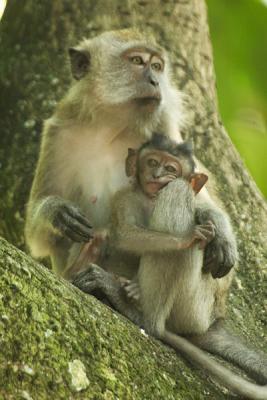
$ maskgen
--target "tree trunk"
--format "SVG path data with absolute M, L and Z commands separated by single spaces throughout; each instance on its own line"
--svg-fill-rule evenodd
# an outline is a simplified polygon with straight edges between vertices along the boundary
M 171 350 L 141 333 L 139 329 L 121 316 L 115 313 L 92 297 L 84 294 L 67 282 L 59 278 L 2 239 L 0 239 L 0 289 L 2 294 L 0 300 L 0 400 L 31 399 L 35 400 L 60 399 L 112 400 L 189 399 L 227 399 L 212 383 L 202 384 L 198 376 L 194 377 L 195 373 Z
M 148 0 L 114 1 L 64 0 L 37 2 L 30 0 L 9 0 L 0 28 L 0 116 L 1 120 L 0 153 L 0 234 L 19 248 L 24 248 L 23 231 L 24 211 L 38 154 L 42 121 L 51 114 L 56 102 L 64 93 L 71 79 L 66 61 L 66 48 L 77 43 L 84 36 L 92 37 L 105 30 L 134 26 L 152 30 L 158 40 L 170 53 L 177 85 L 187 94 L 187 106 L 189 113 L 189 124 L 183 133 L 185 137 L 193 136 L 197 156 L 212 173 L 218 188 L 218 196 L 231 216 L 238 238 L 240 257 L 240 265 L 230 298 L 230 323 L 259 347 L 263 347 L 266 319 L 266 308 L 264 288 L 264 273 L 266 269 L 266 245 L 267 207 L 256 186 L 246 170 L 220 122 L 217 107 L 211 51 L 204 0 L 153 0 L 153 7 Z M 2 240 L 0 266 L 1 270 L 0 323 L 1 344 L 0 349 L 0 395 L 5 399 L 21 398 L 46 399 L 50 393 L 53 398 L 72 399 L 79 386 L 74 380 L 73 367 L 82 368 L 76 359 L 83 363 L 87 375 L 82 382 L 86 388 L 76 397 L 83 399 L 212 399 L 228 398 L 212 386 L 194 377 L 192 373 L 173 352 L 140 334 L 139 330 L 89 296 L 84 295 L 40 266 Z

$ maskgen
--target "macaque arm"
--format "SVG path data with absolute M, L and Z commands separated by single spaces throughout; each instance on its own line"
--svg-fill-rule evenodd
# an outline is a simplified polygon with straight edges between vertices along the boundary
M 178 250 L 190 247 L 193 241 L 191 237 L 183 238 L 177 238 L 169 234 L 150 230 L 136 225 L 130 225 L 126 224 L 122 227 L 120 227 L 120 231 L 116 240 L 115 245 L 117 249 L 123 251 L 133 253 L 140 256 L 144 254 L 149 252 L 158 253 L 173 250 Z
M 204 261 L 204 272 L 210 272 L 214 278 L 220 278 L 226 275 L 231 269 L 237 261 L 238 257 L 236 239 L 229 219 L 226 213 L 222 211 L 219 207 L 215 205 L 207 195 L 207 193 L 197 195 L 196 214 L 197 223 L 205 224 L 209 221 L 211 221 L 215 228 L 215 238 L 209 244 L 206 249 Z
M 140 194 L 131 192 L 127 193 L 124 192 L 116 198 L 113 219 L 113 246 L 119 250 L 135 254 L 139 256 L 148 253 L 161 253 L 167 251 L 178 251 L 189 247 L 193 244 L 195 240 L 204 240 L 210 234 L 209 227 L 197 227 L 186 236 L 176 237 L 167 233 L 150 230 L 145 227 L 145 223 L 148 219 L 146 212 L 140 200 Z M 142 201 L 145 201 L 142 196 Z

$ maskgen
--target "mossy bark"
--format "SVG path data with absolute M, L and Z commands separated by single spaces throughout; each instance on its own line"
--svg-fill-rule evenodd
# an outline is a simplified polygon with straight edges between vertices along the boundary
M 266 243 L 267 209 L 266 204 L 231 143 L 220 120 L 217 107 L 214 75 L 205 4 L 203 0 L 153 0 L 153 4 L 146 0 L 111 1 L 65 0 L 38 2 L 31 0 L 9 0 L 6 11 L 0 25 L 0 109 L 1 128 L 0 143 L 0 234 L 19 248 L 24 248 L 23 232 L 24 212 L 38 153 L 42 120 L 51 114 L 56 103 L 65 91 L 70 81 L 70 77 L 66 56 L 66 48 L 77 43 L 84 36 L 91 37 L 105 30 L 133 26 L 150 29 L 161 44 L 170 52 L 176 84 L 186 93 L 189 124 L 183 133 L 184 137 L 193 137 L 197 156 L 213 174 L 218 196 L 231 216 L 237 234 L 240 254 L 240 265 L 230 298 L 230 323 L 256 345 L 263 348 L 266 331 Z M 90 297 L 86 297 L 2 240 L 0 250 L 1 254 L 0 339 L 0 399 L 26 398 L 45 399 L 49 394 L 53 398 L 116 399 L 180 399 L 228 398 L 214 387 L 196 378 L 174 353 L 141 335 L 139 330 Z M 83 363 L 90 386 L 84 391 L 76 392 L 67 368 L 75 366 L 82 371 L 81 364 L 68 364 L 77 359 Z
M 38 264 L 4 240 L 0 239 L 0 389 L 0 399 L 8 400 L 29 399 L 37 400 L 56 399 L 128 400 L 175 399 L 228 399 L 218 389 L 210 383 L 205 383 L 191 371 L 173 351 L 142 334 L 140 330 L 121 316 L 115 313 L 92 297 L 84 294 L 67 282 L 59 278 L 42 266 Z

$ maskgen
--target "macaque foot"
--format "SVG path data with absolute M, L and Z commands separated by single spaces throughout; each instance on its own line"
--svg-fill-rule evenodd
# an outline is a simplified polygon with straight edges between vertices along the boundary
M 221 278 L 228 274 L 233 267 L 237 260 L 237 252 L 235 244 L 228 241 L 221 240 L 216 236 L 208 245 L 205 251 L 204 261 L 203 268 L 203 272 L 207 273 L 211 273 L 213 278 Z
M 76 276 L 72 283 L 73 283 L 73 285 L 77 287 L 84 292 L 89 294 L 98 289 L 103 289 L 103 282 L 105 282 L 107 274 L 107 272 L 102 269 L 102 268 L 95 264 L 91 263 L 87 269 Z
M 200 241 L 199 242 L 199 247 L 200 249 L 204 249 L 208 243 L 209 243 L 214 239 L 215 235 L 215 228 L 214 224 L 210 221 L 209 221 L 205 224 L 196 225 L 194 232 L 194 240 Z

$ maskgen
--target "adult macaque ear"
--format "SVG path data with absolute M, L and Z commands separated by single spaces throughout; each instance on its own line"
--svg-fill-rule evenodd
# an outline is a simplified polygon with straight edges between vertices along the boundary
M 195 174 L 191 174 L 190 178 L 189 176 L 189 181 L 195 193 L 195 194 L 199 193 L 199 192 L 208 180 L 208 176 L 206 174 L 200 173 L 193 173 Z
M 88 52 L 84 52 L 75 48 L 69 48 L 68 52 L 69 52 L 70 61 L 71 65 L 71 71 L 73 76 L 76 80 L 80 80 L 81 79 L 86 75 L 89 70 L 90 64 L 90 55 Z
M 125 164 L 125 169 L 127 177 L 131 177 L 136 176 L 137 168 L 137 162 L 138 154 L 138 150 L 132 149 L 133 148 L 128 148 L 128 153 Z

